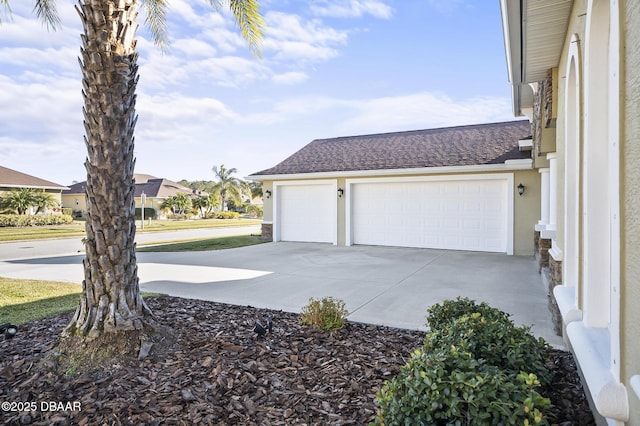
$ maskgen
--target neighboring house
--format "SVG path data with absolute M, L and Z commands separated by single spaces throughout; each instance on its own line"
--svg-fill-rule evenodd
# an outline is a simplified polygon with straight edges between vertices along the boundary
M 153 208 L 156 212 L 159 218 L 164 217 L 164 213 L 160 207 L 164 200 L 180 193 L 186 193 L 193 197 L 208 195 L 203 192 L 198 192 L 167 179 L 154 177 L 154 176 L 143 174 L 135 174 L 135 207 L 140 208 L 142 204 L 141 200 L 141 196 L 144 191 L 145 197 L 145 208 Z M 86 181 L 70 185 L 69 190 L 63 191 L 62 196 L 63 207 L 68 207 L 83 215 L 86 213 L 86 202 L 85 198 L 86 188 Z
M 611 425 L 640 425 L 640 200 L 640 2 L 611 0 L 540 1 L 502 0 L 501 4 L 509 78 L 513 86 L 513 107 L 516 116 L 527 115 L 534 127 L 533 154 L 541 173 L 542 200 L 538 226 L 540 260 L 544 278 L 553 290 L 551 298 L 559 328 L 578 363 L 595 410 Z
M 500 252 L 511 254 L 533 254 L 533 229 L 540 206 L 540 181 L 531 157 L 530 124 L 527 120 L 509 122 L 315 140 L 273 168 L 250 175 L 249 179 L 263 182 L 264 204 L 263 235 L 276 241 L 325 242 L 340 245 L 360 244 Z M 517 189 L 521 183 L 525 194 L 520 196 Z
M 48 193 L 52 194 L 55 199 L 59 202 L 61 202 L 61 191 L 68 189 L 67 187 L 36 177 L 7 168 L 0 166 L 0 196 L 4 193 L 15 189 L 24 188 L 28 188 L 36 190 L 43 190 Z

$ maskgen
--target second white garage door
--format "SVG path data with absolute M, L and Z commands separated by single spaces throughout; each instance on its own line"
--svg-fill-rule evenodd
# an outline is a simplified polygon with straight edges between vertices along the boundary
M 336 243 L 336 187 L 334 183 L 326 184 L 301 184 L 277 185 L 277 218 L 276 241 L 323 242 Z
M 352 183 L 351 188 L 351 235 L 353 244 L 395 246 L 497 252 L 510 252 L 509 238 L 509 183 L 507 179 L 479 179 L 469 180 L 449 180 Z

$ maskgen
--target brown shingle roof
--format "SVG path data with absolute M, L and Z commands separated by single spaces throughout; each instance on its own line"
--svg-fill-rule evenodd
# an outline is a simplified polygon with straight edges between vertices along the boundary
M 412 131 L 321 139 L 313 141 L 274 167 L 253 174 L 252 176 L 347 171 L 353 171 L 475 165 L 499 164 L 509 160 L 530 158 L 530 152 L 521 152 L 518 147 L 518 140 L 529 138 L 531 134 L 530 123 L 526 120 Z
M 66 187 L 52 182 L 17 171 L 4 167 L 0 166 L 0 187 L 11 188 L 24 188 L 47 189 L 54 189 L 61 190 L 66 189 Z
M 134 197 L 140 197 L 143 191 L 147 197 L 160 198 L 166 198 L 177 195 L 179 193 L 186 193 L 193 194 L 192 190 L 177 183 L 163 178 L 157 178 L 151 175 L 141 174 L 135 174 L 134 177 L 135 182 Z M 76 194 L 85 194 L 86 188 L 86 181 L 71 185 L 67 191 L 63 191 L 63 195 Z M 193 195 L 207 195 L 205 192 L 201 192 Z

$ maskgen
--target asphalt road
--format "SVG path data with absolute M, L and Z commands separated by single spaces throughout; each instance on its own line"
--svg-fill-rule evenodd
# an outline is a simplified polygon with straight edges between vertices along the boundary
M 75 254 L 84 252 L 84 247 L 81 241 L 82 237 L 71 237 L 73 238 L 38 240 L 0 243 L 0 260 L 34 258 Z M 209 238 L 238 235 L 246 235 L 260 232 L 260 225 L 253 225 L 251 226 L 197 229 L 146 233 L 136 233 L 136 241 L 139 245 L 144 244 L 167 242 L 171 241 Z

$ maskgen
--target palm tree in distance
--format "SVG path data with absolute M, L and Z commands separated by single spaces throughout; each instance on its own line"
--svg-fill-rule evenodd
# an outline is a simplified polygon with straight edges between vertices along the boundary
M 101 340 L 107 344 L 116 344 L 116 332 L 137 332 L 140 336 L 147 325 L 155 329 L 151 312 L 140 295 L 135 251 L 134 184 L 134 130 L 137 119 L 135 109 L 138 74 L 136 39 L 138 6 L 142 6 L 146 14 L 146 22 L 156 44 L 163 48 L 167 45 L 166 24 L 167 0 L 80 0 L 76 8 L 83 25 L 81 56 L 84 125 L 85 131 L 87 184 L 86 193 L 87 205 L 83 292 L 80 305 L 64 333 L 87 341 L 110 333 L 109 337 Z M 243 35 L 253 52 L 257 54 L 263 26 L 257 0 L 230 0 L 224 3 L 228 5 Z M 60 24 L 55 0 L 35 0 L 34 14 L 51 29 L 57 29 Z M 222 0 L 207 0 L 216 10 L 222 6 Z M 0 0 L 0 6 L 10 13 L 9 0 Z
M 232 198 L 235 201 L 241 202 L 242 194 L 245 188 L 245 182 L 233 175 L 238 172 L 236 168 L 227 169 L 223 164 L 219 167 L 214 165 L 212 168 L 217 181 L 215 187 L 220 196 L 221 202 L 221 210 L 225 210 L 228 198 Z

